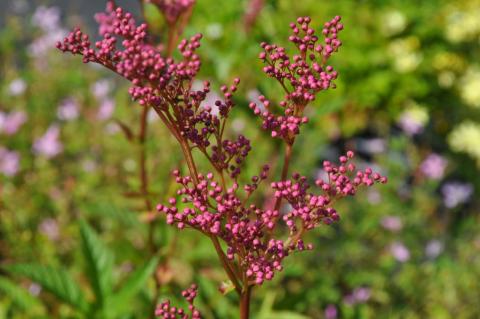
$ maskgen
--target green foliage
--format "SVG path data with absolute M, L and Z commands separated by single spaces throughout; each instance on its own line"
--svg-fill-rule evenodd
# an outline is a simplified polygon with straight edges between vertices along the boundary
M 32 263 L 33 264 L 16 264 L 4 266 L 6 270 L 14 274 L 26 277 L 42 286 L 47 291 L 51 293 L 61 300 L 80 312 L 86 315 L 89 311 L 89 308 L 82 290 L 68 272 L 64 270 Z
M 27 278 L 39 284 L 44 289 L 73 308 L 77 312 L 88 318 L 121 318 L 131 311 L 129 302 L 143 289 L 158 264 L 158 258 L 153 258 L 143 266 L 132 272 L 123 282 L 119 288 L 114 293 L 113 274 L 113 256 L 100 240 L 94 230 L 84 221 L 80 221 L 80 232 L 82 241 L 83 255 L 87 263 L 87 276 L 94 294 L 94 300 L 89 303 L 85 298 L 85 294 L 66 270 L 38 264 L 14 264 L 2 266 L 7 272 Z M 23 308 L 32 308 L 39 307 L 40 303 L 27 292 L 16 286 L 8 280 L 0 278 L 0 289 L 8 293 L 14 302 Z

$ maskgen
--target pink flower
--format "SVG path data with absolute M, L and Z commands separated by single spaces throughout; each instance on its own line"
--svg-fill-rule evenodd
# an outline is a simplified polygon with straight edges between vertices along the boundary
M 398 232 L 399 231 L 403 228 L 403 224 L 401 220 L 398 216 L 386 216 L 381 220 L 381 224 L 384 229 L 394 232 Z
M 326 319 L 336 319 L 338 315 L 338 311 L 336 306 L 332 304 L 329 304 L 325 309 L 324 314 Z
M 60 23 L 60 9 L 57 7 L 53 7 L 39 6 L 34 13 L 32 19 L 32 24 L 37 27 L 41 28 L 45 33 L 56 30 Z
M 101 102 L 97 115 L 97 119 L 102 120 L 108 120 L 112 115 L 115 109 L 115 103 L 112 99 L 108 98 L 106 98 Z
M 102 100 L 106 98 L 110 92 L 111 88 L 111 84 L 109 80 L 103 79 L 94 83 L 91 87 L 91 91 L 94 96 L 99 100 Z
M 9 114 L 3 113 L 0 112 L 0 133 L 2 133 L 2 131 L 7 135 L 11 135 L 15 134 L 18 130 L 27 120 L 27 115 L 25 112 L 21 111 L 17 111 Z
M 58 223 L 55 219 L 51 218 L 47 218 L 43 220 L 39 226 L 39 231 L 49 238 L 51 241 L 55 241 L 59 239 L 60 237 L 60 233 Z
M 390 247 L 390 252 L 394 258 L 398 261 L 403 263 L 404 262 L 408 261 L 410 258 L 410 252 L 406 246 L 403 243 L 399 242 L 394 242 Z
M 436 239 L 435 239 L 428 242 L 425 248 L 425 253 L 427 257 L 433 259 L 437 257 L 441 254 L 444 249 L 444 244 L 440 241 Z
M 57 125 L 53 125 L 48 128 L 46 133 L 35 141 L 33 147 L 33 151 L 37 154 L 42 155 L 48 158 L 51 158 L 57 155 L 63 151 L 63 146 L 59 139 L 60 130 Z
M 344 302 L 348 305 L 352 306 L 356 304 L 360 304 L 365 303 L 370 299 L 371 295 L 371 289 L 367 287 L 360 287 L 356 288 L 349 294 L 344 297 Z
M 59 106 L 57 112 L 57 116 L 60 120 L 69 121 L 78 118 L 79 114 L 79 107 L 77 103 L 74 99 L 68 98 L 63 101 Z
M 438 154 L 432 153 L 423 161 L 420 167 L 421 172 L 427 177 L 432 179 L 437 180 L 441 179 L 444 175 L 445 170 L 447 166 L 448 162 L 447 160 Z
M 8 177 L 9 177 L 15 176 L 19 169 L 19 163 L 20 157 L 18 153 L 14 151 L 10 151 L 7 149 L 0 147 L 0 173 Z
M 453 208 L 468 201 L 473 193 L 473 187 L 471 184 L 456 182 L 451 182 L 446 184 L 442 187 L 441 191 L 443 195 L 444 205 L 448 208 Z
M 27 86 L 24 80 L 19 78 L 12 81 L 9 86 L 9 91 L 10 95 L 15 96 L 21 95 L 26 89 L 26 85 Z

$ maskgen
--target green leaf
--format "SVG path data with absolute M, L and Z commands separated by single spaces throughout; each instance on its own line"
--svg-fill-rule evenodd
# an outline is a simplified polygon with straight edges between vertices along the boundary
M 158 258 L 153 258 L 147 263 L 140 268 L 133 272 L 127 279 L 120 290 L 111 298 L 107 308 L 110 315 L 114 316 L 122 313 L 131 306 L 129 299 L 139 292 L 145 286 L 147 281 L 150 277 L 154 271 L 158 263 Z
M 0 277 L 0 291 L 3 291 L 16 305 L 25 310 L 29 310 L 30 312 L 34 309 L 38 309 L 42 308 L 41 302 L 30 294 L 29 292 L 22 288 L 18 286 L 13 282 L 5 278 Z
M 286 311 L 279 311 L 277 312 L 272 312 L 264 317 L 260 318 L 263 319 L 309 319 L 311 318 L 294 312 Z
M 87 313 L 89 307 L 80 288 L 69 274 L 69 273 L 64 270 L 38 264 L 15 264 L 11 265 L 6 265 L 2 267 L 12 273 L 24 276 L 39 284 L 47 291 L 51 293 L 80 312 Z
M 80 230 L 84 255 L 87 261 L 87 274 L 92 287 L 95 293 L 96 299 L 96 306 L 101 309 L 104 309 L 106 302 L 112 291 L 113 258 L 110 252 L 100 240 L 94 230 L 84 221 L 80 221 Z

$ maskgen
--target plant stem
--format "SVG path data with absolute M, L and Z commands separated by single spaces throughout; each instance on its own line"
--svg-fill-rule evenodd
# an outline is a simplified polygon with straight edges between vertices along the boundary
M 240 319 L 249 319 L 250 305 L 251 294 L 252 288 L 247 284 L 244 288 L 244 290 L 241 295 L 240 298 Z
M 242 289 L 238 280 L 234 272 L 231 267 L 231 265 L 228 260 L 223 251 L 217 238 L 213 235 L 210 236 L 212 242 L 219 257 L 223 267 L 227 273 L 228 276 L 234 285 L 237 292 L 240 296 L 242 293 Z
M 281 177 L 280 181 L 285 181 L 287 178 L 290 162 L 290 160 L 292 155 L 293 141 L 292 143 L 288 143 L 286 144 L 286 148 L 284 158 L 283 169 L 282 167 Z M 276 199 L 274 207 L 274 210 L 279 210 L 281 203 L 281 197 Z

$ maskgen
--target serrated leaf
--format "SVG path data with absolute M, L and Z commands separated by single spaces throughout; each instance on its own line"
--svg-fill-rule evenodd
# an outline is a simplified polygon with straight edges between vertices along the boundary
M 2 291 L 19 307 L 25 310 L 33 311 L 31 309 L 38 309 L 42 308 L 41 302 L 30 294 L 29 292 L 22 288 L 18 286 L 13 282 L 5 278 L 0 277 L 0 291 Z
M 136 295 L 146 284 L 147 280 L 151 276 L 155 269 L 158 264 L 158 258 L 153 258 L 147 263 L 132 273 L 127 279 L 120 289 L 110 300 L 107 307 L 109 314 L 113 316 L 118 315 L 124 312 L 131 306 L 129 299 Z
M 64 270 L 38 264 L 15 264 L 11 265 L 2 266 L 9 272 L 26 277 L 42 286 L 42 288 L 51 293 L 80 312 L 87 313 L 89 307 L 80 288 L 69 274 L 69 273 Z
M 84 221 L 80 221 L 80 230 L 84 255 L 87 261 L 87 271 L 88 277 L 96 297 L 96 304 L 97 308 L 103 309 L 112 290 L 113 258 L 111 253 L 100 240 L 94 230 Z

